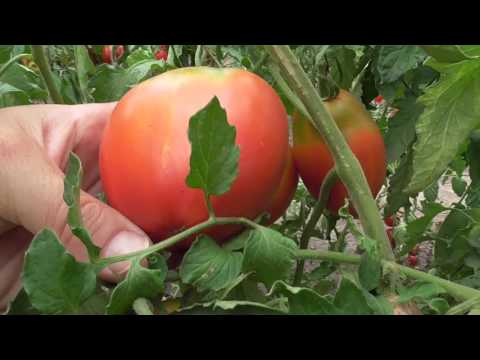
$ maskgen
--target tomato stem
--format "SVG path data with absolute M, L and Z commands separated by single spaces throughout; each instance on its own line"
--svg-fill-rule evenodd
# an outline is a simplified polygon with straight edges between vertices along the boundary
M 358 160 L 352 152 L 345 138 L 325 106 L 320 96 L 289 47 L 285 45 L 264 45 L 266 49 L 274 60 L 278 63 L 287 83 L 294 91 L 310 114 L 309 119 L 325 140 L 329 150 L 335 161 L 336 170 L 340 179 L 346 187 L 357 212 L 366 235 L 378 241 L 381 252 L 385 259 L 394 260 L 393 252 L 386 234 L 381 216 L 368 184 L 366 177 Z
M 314 231 L 319 219 L 324 211 L 328 201 L 331 189 L 338 179 L 338 177 L 335 168 L 332 168 L 326 176 L 324 181 L 321 186 L 320 190 L 319 197 L 312 211 L 309 219 L 302 233 L 300 240 L 300 249 L 307 249 L 309 241 Z M 294 287 L 300 283 L 303 276 L 304 268 L 304 261 L 302 259 L 298 261 L 293 283 Z
M 31 45 L 33 57 L 35 62 L 38 66 L 43 79 L 51 98 L 54 103 L 59 104 L 65 104 L 64 100 L 56 86 L 54 81 L 53 74 L 50 68 L 44 49 L 42 45 Z

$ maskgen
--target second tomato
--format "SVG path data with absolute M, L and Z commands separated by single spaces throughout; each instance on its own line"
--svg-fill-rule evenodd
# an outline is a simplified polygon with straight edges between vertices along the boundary
M 346 139 L 352 151 L 359 161 L 366 177 L 373 195 L 376 196 L 384 182 L 386 174 L 386 150 L 380 130 L 363 105 L 355 96 L 342 89 L 336 97 L 323 102 Z M 319 196 L 319 191 L 326 175 L 334 167 L 334 161 L 325 142 L 309 120 L 296 113 L 294 117 L 293 127 L 294 141 L 293 152 L 296 167 L 302 179 L 312 196 L 316 198 Z M 343 206 L 345 199 L 348 195 L 347 190 L 339 180 L 334 186 L 331 191 L 328 203 L 328 208 L 335 213 Z

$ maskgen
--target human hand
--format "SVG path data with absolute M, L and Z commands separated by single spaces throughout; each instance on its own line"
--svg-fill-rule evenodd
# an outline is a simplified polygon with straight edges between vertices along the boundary
M 102 248 L 101 257 L 121 255 L 144 249 L 152 244 L 144 232 L 122 215 L 93 196 L 102 190 L 99 174 L 98 163 L 99 146 L 103 130 L 115 105 L 115 103 L 103 104 L 71 105 L 33 105 L 0 109 L 0 309 L 4 309 L 15 296 L 21 287 L 21 273 L 24 255 L 34 234 L 46 227 L 53 229 L 58 235 L 67 250 L 79 261 L 87 261 L 88 257 L 83 244 L 71 233 L 66 221 L 68 209 L 63 200 L 63 186 L 64 174 L 70 151 L 75 152 L 81 160 L 84 170 L 84 174 L 80 204 L 85 226 L 90 232 L 94 243 Z M 124 277 L 129 268 L 130 262 L 121 262 L 110 265 L 99 274 L 102 279 L 111 282 L 117 282 Z

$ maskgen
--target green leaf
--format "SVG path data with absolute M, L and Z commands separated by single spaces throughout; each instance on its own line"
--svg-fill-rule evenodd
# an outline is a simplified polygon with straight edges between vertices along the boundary
M 8 106 L 19 105 L 24 105 L 29 104 L 29 99 L 27 94 L 23 91 L 9 84 L 0 81 L 0 99 L 4 99 L 8 103 L 4 105 L 4 107 Z M 10 100 L 6 100 L 6 96 L 10 96 Z
M 435 202 L 438 196 L 439 186 L 438 181 L 435 181 L 429 186 L 425 189 L 424 194 L 426 200 L 430 202 Z
M 190 172 L 186 180 L 189 187 L 202 189 L 208 195 L 220 195 L 226 193 L 234 181 L 238 173 L 238 163 L 240 151 L 238 145 L 235 145 L 236 131 L 235 127 L 228 124 L 225 110 L 221 106 L 217 97 L 214 97 L 206 107 L 202 109 L 190 118 L 188 134 L 192 149 L 190 159 Z
M 269 287 L 277 280 L 283 280 L 287 278 L 295 261 L 294 252 L 297 248 L 296 244 L 292 239 L 285 237 L 281 234 L 267 227 L 259 226 L 249 231 L 249 236 L 245 246 L 244 252 L 243 271 L 254 271 L 257 279 Z
M 413 159 L 413 151 L 410 149 L 401 159 L 399 166 L 390 180 L 390 184 L 387 195 L 387 204 L 385 208 L 385 216 L 390 216 L 403 206 L 408 205 L 409 201 L 409 195 L 405 191 L 405 189 L 410 180 L 413 173 L 413 167 L 412 163 Z
M 427 305 L 439 315 L 443 315 L 449 310 L 450 306 L 448 302 L 445 299 L 441 298 L 434 298 L 429 301 L 428 301 Z
M 215 314 L 220 315 L 235 314 L 258 315 L 286 315 L 285 311 L 263 304 L 249 301 L 218 300 L 220 301 L 213 301 L 208 303 L 196 304 L 179 310 L 181 315 L 204 314 Z
M 363 293 L 367 302 L 367 303 L 376 315 L 393 315 L 394 309 L 392 303 L 390 303 L 386 297 L 382 295 L 375 296 L 368 292 L 369 291 L 364 290 Z
M 416 97 L 408 96 L 398 101 L 396 107 L 400 110 L 397 115 L 388 121 L 388 130 L 385 136 L 385 142 L 387 149 L 387 158 L 388 162 L 400 160 L 401 156 L 407 151 L 412 143 L 415 139 L 415 124 L 423 109 L 423 105 L 416 102 Z
M 472 186 L 477 186 L 480 182 L 480 156 L 477 155 L 480 154 L 480 130 L 474 130 L 470 135 L 470 141 L 467 152 L 467 156 L 469 167 L 469 175 L 472 182 Z
M 77 262 L 73 256 L 67 253 L 54 232 L 45 228 L 34 237 L 26 254 L 22 278 L 25 290 L 28 295 L 33 306 L 44 314 L 77 314 L 81 304 L 94 293 L 96 285 L 96 267 L 90 264 Z
M 457 177 L 453 177 L 452 180 L 452 188 L 456 195 L 460 197 L 461 196 L 462 196 L 466 189 L 467 185 L 466 181 L 465 181 L 461 178 Z
M 358 226 L 355 222 L 353 217 L 350 213 L 347 199 L 345 204 L 341 209 L 340 207 L 339 213 L 340 217 L 346 220 L 348 229 L 357 240 L 361 249 L 366 251 L 372 258 L 377 258 L 379 254 L 378 247 L 378 242 L 375 240 L 365 235 L 359 230 Z
M 40 314 L 38 310 L 34 308 L 24 288 L 22 288 L 19 292 L 15 298 L 9 305 L 8 311 L 7 315 L 38 315 Z
M 147 60 L 151 60 L 152 59 L 154 55 L 149 49 L 139 48 L 129 54 L 126 60 L 128 67 L 130 67 L 137 63 L 141 61 Z
M 83 45 L 76 45 L 74 47 L 75 65 L 78 81 L 79 88 L 83 103 L 88 103 L 90 99 L 90 95 L 88 91 L 88 77 L 95 72 L 95 66 L 92 62 L 89 55 L 87 48 Z
M 419 63 L 426 58 L 426 54 L 420 47 L 413 45 L 386 45 L 380 47 L 379 55 L 377 65 L 377 69 L 381 83 L 390 83 L 395 81 L 408 71 L 417 67 Z
M 276 281 L 273 285 L 268 295 L 269 296 L 273 294 L 281 294 L 287 297 L 289 302 L 289 314 L 294 315 L 339 315 L 343 313 L 331 302 L 325 297 L 320 295 L 312 289 L 291 286 L 282 281 Z
M 359 280 L 361 285 L 368 291 L 370 291 L 378 287 L 380 283 L 382 275 L 382 264 L 380 260 L 372 257 L 367 254 L 369 253 L 364 253 L 361 258 L 358 270 Z
M 341 310 L 344 314 L 349 315 L 371 315 L 373 312 L 366 299 L 361 289 L 360 289 L 351 281 L 344 277 L 343 277 L 338 290 L 335 296 L 334 305 Z
M 95 74 L 90 80 L 89 87 L 93 89 L 93 95 L 95 102 L 104 102 L 117 101 L 129 90 L 126 74 L 127 71 L 123 68 L 110 66 L 106 64 L 103 64 L 97 67 L 97 71 Z
M 240 250 L 244 248 L 247 240 L 250 234 L 249 235 L 249 230 L 244 230 L 238 235 L 234 237 L 223 245 L 223 249 L 230 251 Z
M 465 60 L 471 59 L 473 57 L 467 55 L 458 45 L 422 45 L 423 50 L 430 56 L 432 56 L 436 60 L 440 62 L 447 63 L 454 63 L 459 62 Z
M 425 110 L 420 117 L 416 126 L 417 140 L 414 146 L 413 167 L 413 174 L 406 191 L 412 193 L 421 191 L 429 184 L 440 176 L 455 157 L 461 145 L 466 141 L 472 130 L 480 125 L 480 103 L 474 99 L 480 95 L 480 61 L 469 61 L 447 65 L 431 64 L 432 67 L 441 73 L 441 78 L 435 85 L 429 88 L 419 100 L 425 105 Z
M 130 310 L 133 303 L 137 298 L 152 298 L 162 293 L 164 289 L 164 283 L 168 269 L 165 259 L 158 254 L 155 268 L 146 268 L 141 265 L 142 257 L 137 257 L 131 260 L 131 266 L 125 279 L 119 283 L 112 293 L 107 309 L 107 314 L 111 315 L 116 314 L 125 314 Z
M 17 63 L 14 63 L 4 72 L 0 79 L 1 82 L 6 83 L 14 87 L 23 91 L 32 100 L 46 100 L 48 97 L 48 93 L 43 87 L 42 81 L 38 74 L 26 67 Z
M 226 287 L 239 276 L 241 270 L 243 257 L 241 253 L 228 251 L 220 247 L 214 240 L 207 236 L 201 235 L 192 245 L 183 258 L 179 273 L 182 280 L 185 283 L 194 285 L 201 292 L 207 290 L 212 290 L 217 291 Z
M 480 253 L 476 252 L 473 252 L 466 256 L 464 261 L 466 266 L 470 267 L 471 268 L 475 270 L 473 271 L 478 271 L 479 268 L 480 270 Z
M 413 287 L 400 291 L 398 301 L 400 303 L 406 303 L 411 301 L 415 299 L 428 300 L 435 296 L 446 292 L 442 287 L 436 284 L 432 283 L 416 283 Z
M 72 152 L 71 151 L 64 180 L 64 201 L 68 207 L 67 222 L 73 234 L 82 241 L 87 250 L 91 262 L 95 261 L 99 256 L 101 249 L 94 244 L 88 231 L 84 226 L 80 209 L 80 194 L 83 171 L 81 162 L 77 155 Z
M 480 225 L 475 225 L 471 230 L 468 235 L 468 242 L 471 246 L 476 248 L 480 250 Z

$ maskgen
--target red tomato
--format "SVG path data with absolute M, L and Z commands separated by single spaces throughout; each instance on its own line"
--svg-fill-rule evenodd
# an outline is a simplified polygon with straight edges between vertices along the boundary
M 415 267 L 417 264 L 417 256 L 415 255 L 409 255 L 407 259 L 408 265 L 411 267 Z
M 393 228 L 387 228 L 386 231 L 387 235 L 391 245 L 391 246 L 393 250 L 396 246 L 396 243 L 393 234 Z
M 279 186 L 288 155 L 288 119 L 282 101 L 269 84 L 257 75 L 241 69 L 218 69 L 206 67 L 193 67 L 173 70 L 150 79 L 134 87 L 119 101 L 105 130 L 100 149 L 100 171 L 104 189 L 110 204 L 139 226 L 155 241 L 160 241 L 207 219 L 208 215 L 203 193 L 200 189 L 191 189 L 185 184 L 190 168 L 189 164 L 191 148 L 187 132 L 190 117 L 204 107 L 216 96 L 227 113 L 229 123 L 236 127 L 236 142 L 240 148 L 239 173 L 230 190 L 221 196 L 213 196 L 211 200 L 216 216 L 240 216 L 253 219 L 266 210 Z M 205 232 L 222 242 L 241 230 L 241 226 L 222 225 Z M 192 238 L 182 242 L 180 248 L 189 248 Z
M 155 53 L 155 58 L 158 60 L 162 60 L 166 61 L 168 57 L 168 51 L 163 49 L 159 50 Z
M 386 218 L 385 217 L 384 222 L 387 226 L 392 227 L 394 226 L 394 220 L 393 216 L 391 216 Z
M 383 103 L 384 101 L 384 97 L 380 95 L 378 95 L 374 100 L 377 105 L 379 105 Z
M 376 196 L 386 177 L 386 150 L 380 130 L 363 105 L 352 94 L 342 89 L 336 98 L 325 101 L 325 105 L 345 137 L 352 151 L 359 161 L 368 181 L 372 194 Z M 318 198 L 320 188 L 325 177 L 335 163 L 328 149 L 321 136 L 308 120 L 295 113 L 294 115 L 293 128 L 294 140 L 293 153 L 296 167 L 307 188 L 313 197 Z M 347 196 L 347 190 L 339 180 L 333 187 L 329 197 L 328 208 L 335 213 L 342 207 Z
M 108 46 L 104 46 L 102 53 L 102 59 L 104 63 L 112 64 L 112 51 L 113 45 L 106 45 Z M 119 59 L 123 56 L 124 52 L 124 47 L 121 45 L 116 47 L 115 54 L 116 58 Z
M 273 224 L 277 220 L 285 213 L 294 197 L 297 187 L 299 178 L 296 169 L 294 165 L 292 152 L 289 147 L 288 156 L 288 160 L 284 170 L 280 185 L 274 195 L 272 202 L 270 206 L 266 211 L 271 215 L 267 223 L 269 225 Z

